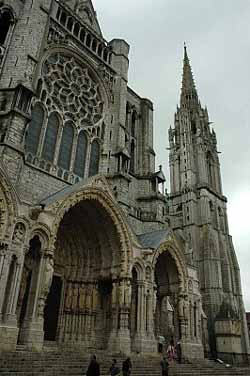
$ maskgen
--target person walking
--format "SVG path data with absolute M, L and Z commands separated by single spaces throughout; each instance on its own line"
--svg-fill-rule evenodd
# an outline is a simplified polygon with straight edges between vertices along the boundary
M 99 363 L 98 363 L 95 355 L 94 354 L 91 358 L 86 374 L 88 376 L 100 376 L 100 368 Z
M 122 369 L 123 376 L 127 376 L 131 375 L 132 365 L 130 358 L 128 357 L 124 362 L 123 360 Z
M 176 345 L 176 353 L 177 361 L 180 365 L 181 362 L 182 356 L 181 348 L 181 344 L 180 340 L 179 340 Z
M 168 376 L 169 363 L 168 362 L 166 357 L 164 356 L 160 363 L 162 371 L 162 376 Z
M 117 367 L 117 363 L 116 359 L 113 359 L 112 364 L 110 368 L 110 375 L 112 376 L 116 376 L 120 375 L 120 370 L 118 366 Z

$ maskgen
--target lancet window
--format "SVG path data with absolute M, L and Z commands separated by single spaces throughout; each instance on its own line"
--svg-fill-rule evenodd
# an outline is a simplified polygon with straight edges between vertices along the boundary
M 63 179 L 73 183 L 86 176 L 91 176 L 97 174 L 99 170 L 101 139 L 103 141 L 105 132 L 103 95 L 98 79 L 89 67 L 82 66 L 75 57 L 66 53 L 56 53 L 49 56 L 43 65 L 41 78 L 37 82 L 37 101 L 31 113 L 31 122 L 27 130 L 25 146 L 27 152 L 26 161 L 35 165 Z
M 56 113 L 52 113 L 49 117 L 47 126 L 46 131 L 45 137 L 42 154 L 42 158 L 53 163 L 54 159 L 56 143 L 59 129 L 59 119 L 57 114 Z
M 96 140 L 94 140 L 91 145 L 90 161 L 89 170 L 89 176 L 92 176 L 98 173 L 99 169 L 100 148 L 99 142 Z
M 89 144 L 89 139 L 86 132 L 82 130 L 78 133 L 75 125 L 72 121 L 68 121 L 63 124 L 60 116 L 57 112 L 53 112 L 48 116 L 42 104 L 37 103 L 32 110 L 32 119 L 26 134 L 25 147 L 27 154 L 27 162 L 40 161 L 38 167 L 49 171 L 52 166 L 58 166 L 57 176 L 68 180 L 71 172 L 76 177 L 84 178 L 89 163 L 89 176 L 97 174 L 99 170 L 100 146 L 98 139 L 93 140 L 91 146 Z M 90 147 L 90 159 L 88 163 L 87 156 Z

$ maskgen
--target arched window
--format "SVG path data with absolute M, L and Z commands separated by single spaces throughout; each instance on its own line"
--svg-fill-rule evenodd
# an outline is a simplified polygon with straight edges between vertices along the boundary
M 108 58 L 108 53 L 107 49 L 104 49 L 104 50 L 103 58 L 106 62 Z
M 65 26 L 67 18 L 67 16 L 65 12 L 62 12 L 61 15 L 60 20 L 61 24 Z
M 86 135 L 83 131 L 79 134 L 76 152 L 75 162 L 74 169 L 74 173 L 79 176 L 82 177 L 84 177 L 85 169 L 86 158 L 87 144 L 87 139 Z
M 73 20 L 70 16 L 68 19 L 67 26 L 68 30 L 71 31 L 72 31 L 73 25 Z
M 1 12 L 1 6 L 0 9 L 0 45 L 3 45 L 6 41 L 11 24 L 13 22 L 13 18 L 12 15 L 10 11 L 6 9 L 3 9 Z
M 77 22 L 74 26 L 74 32 L 73 30 L 74 35 L 78 37 L 79 36 L 80 26 Z
M 41 131 L 44 119 L 44 115 L 45 116 L 43 107 L 39 104 L 35 104 L 34 109 L 33 108 L 31 118 L 31 122 L 28 129 L 25 142 L 25 147 L 26 151 L 30 152 L 34 155 L 36 155 L 38 148 Z
M 102 56 L 103 49 L 101 44 L 99 44 L 97 52 L 98 56 L 102 57 L 100 56 Z
M 86 39 L 86 43 L 87 47 L 90 47 L 91 45 L 91 38 L 90 34 L 88 34 Z
M 89 169 L 89 176 L 92 176 L 98 174 L 99 168 L 100 149 L 100 148 L 99 144 L 95 139 L 92 143 L 91 148 L 90 160 Z
M 67 122 L 65 125 L 63 130 L 61 142 L 59 155 L 58 162 L 58 166 L 66 170 L 69 170 L 70 166 L 72 150 L 74 131 L 73 126 L 71 122 Z
M 94 39 L 92 43 L 92 49 L 95 53 L 97 48 L 97 43 L 95 39 Z
M 135 144 L 134 140 L 132 140 L 130 150 L 131 159 L 130 162 L 130 172 L 133 173 L 135 172 Z
M 59 121 L 58 117 L 56 113 L 52 113 L 49 117 L 47 126 L 46 131 L 43 148 L 42 154 L 42 158 L 48 161 L 53 162 L 54 158 L 56 144 L 59 126 Z
M 81 29 L 80 35 L 80 39 L 84 44 L 85 38 L 85 36 L 86 34 L 84 29 Z
M 136 123 L 137 115 L 135 111 L 133 111 L 132 116 L 131 132 L 131 136 L 134 137 L 135 137 L 136 131 Z

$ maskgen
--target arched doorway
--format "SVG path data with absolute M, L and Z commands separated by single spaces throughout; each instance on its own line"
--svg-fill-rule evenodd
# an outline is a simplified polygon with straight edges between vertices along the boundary
M 86 198 L 79 202 L 65 213 L 58 228 L 55 246 L 54 263 L 54 275 L 45 308 L 44 323 L 45 339 L 76 344 L 82 344 L 85 348 L 105 349 L 109 346 L 110 337 L 112 332 L 128 328 L 128 320 L 124 315 L 124 311 L 129 306 L 131 298 L 130 285 L 122 277 L 122 267 L 123 263 L 120 238 L 117 228 L 111 216 L 98 200 Z M 129 309 L 127 309 L 127 318 L 129 315 Z
M 176 341 L 181 337 L 181 332 L 178 311 L 178 307 L 180 287 L 180 278 L 178 269 L 175 260 L 167 249 L 166 251 L 160 254 L 157 260 L 155 267 L 156 300 L 155 319 L 155 334 L 157 338 L 164 337 L 167 344 L 173 336 Z

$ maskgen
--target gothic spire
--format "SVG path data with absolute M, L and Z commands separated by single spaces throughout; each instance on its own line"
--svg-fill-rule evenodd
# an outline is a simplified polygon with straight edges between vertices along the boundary
M 184 51 L 183 72 L 182 82 L 181 97 L 181 107 L 184 107 L 188 109 L 193 109 L 193 108 L 198 106 L 199 103 L 197 91 L 196 89 L 192 71 L 189 59 L 187 52 L 187 48 L 185 44 L 184 45 Z

